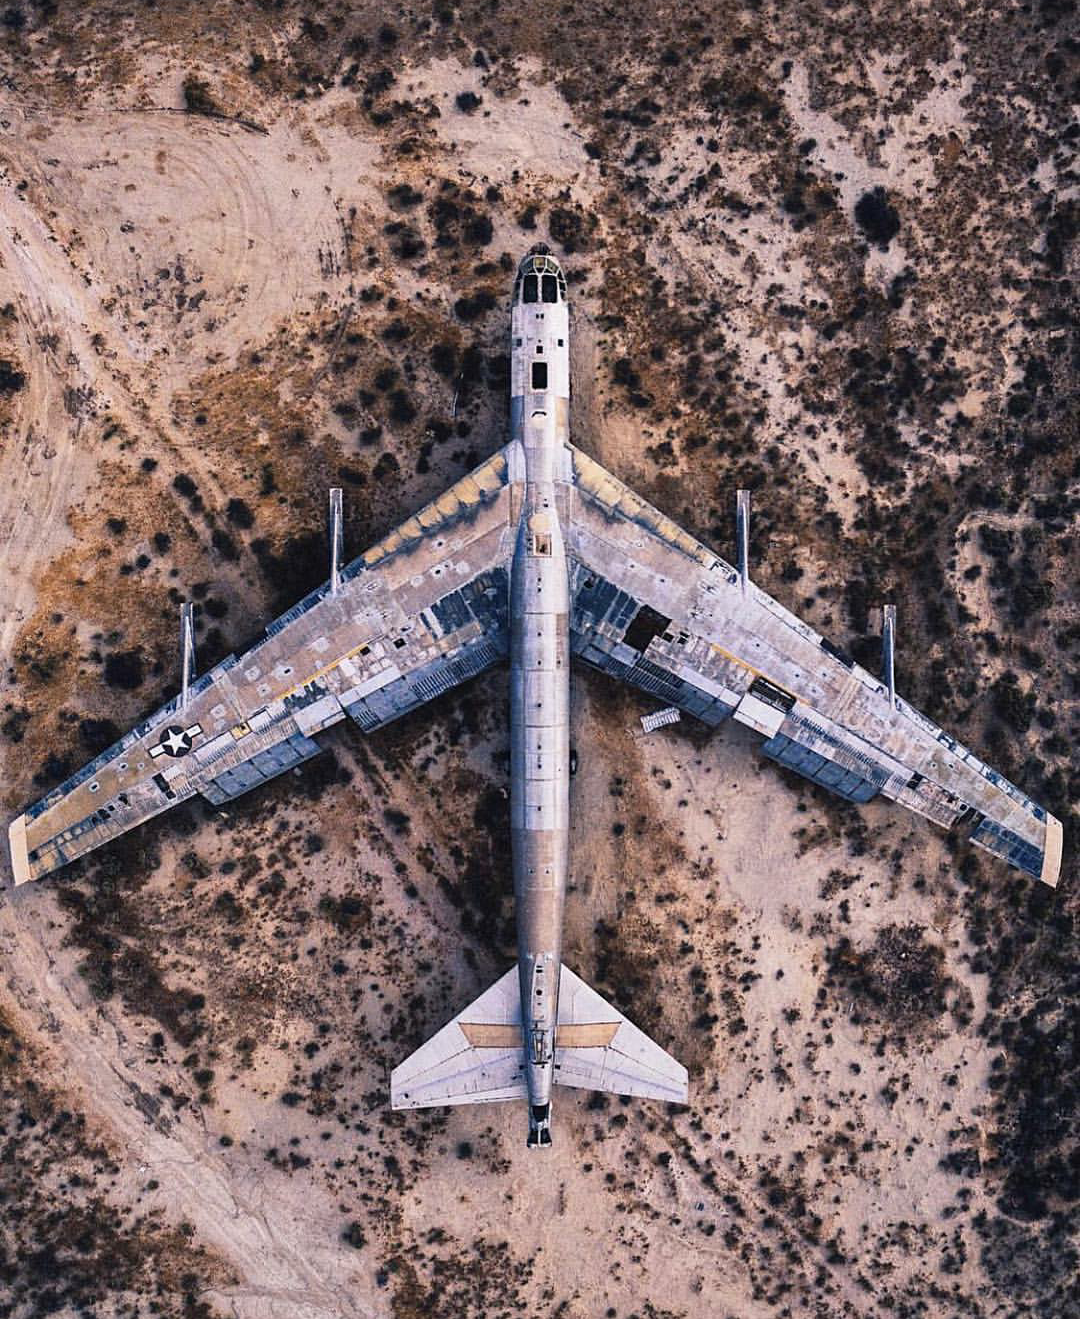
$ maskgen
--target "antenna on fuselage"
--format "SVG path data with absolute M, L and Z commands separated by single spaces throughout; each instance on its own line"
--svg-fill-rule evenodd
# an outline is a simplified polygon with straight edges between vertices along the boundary
M 190 686 L 196 675 L 196 666 L 193 606 L 192 602 L 186 602 L 181 605 L 180 613 L 181 621 L 182 680 L 181 699 L 181 708 L 187 708 Z
M 330 553 L 330 595 L 337 595 L 340 584 L 340 571 L 343 548 L 342 488 L 331 488 L 329 492 L 329 531 Z
M 883 611 L 882 657 L 885 678 L 888 688 L 890 708 L 895 708 L 896 697 L 895 684 L 895 664 L 894 659 L 896 616 L 896 606 L 892 604 L 884 604 Z
M 737 492 L 736 523 L 737 545 L 737 562 L 741 588 L 744 593 L 749 580 L 748 571 L 750 524 L 750 490 L 740 488 Z

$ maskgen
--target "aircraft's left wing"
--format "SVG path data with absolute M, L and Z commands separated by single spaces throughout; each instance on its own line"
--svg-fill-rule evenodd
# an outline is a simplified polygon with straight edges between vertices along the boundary
M 762 733 L 767 756 L 853 801 L 862 803 L 881 793 L 943 826 L 963 828 L 977 844 L 1053 887 L 1057 882 L 1061 857 L 1062 826 L 1055 818 L 901 698 L 891 706 L 887 687 L 756 586 L 580 451 L 572 449 L 572 475 L 562 519 L 570 559 L 572 650 L 578 657 L 715 726 L 732 717 Z
M 10 825 L 9 837 L 16 884 L 38 878 L 197 793 L 218 805 L 301 763 L 319 751 L 313 735 L 349 715 L 367 732 L 381 726 L 487 668 L 508 652 L 508 570 L 523 478 L 521 447 L 511 443 L 345 568 L 336 594 L 326 583 L 269 626 L 264 639 L 242 657 L 231 656 L 192 685 L 186 706 L 177 697 L 29 809 Z

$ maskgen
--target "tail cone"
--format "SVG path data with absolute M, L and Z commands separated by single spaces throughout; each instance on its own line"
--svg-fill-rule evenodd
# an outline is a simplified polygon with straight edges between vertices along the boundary
M 546 1148 L 551 1146 L 550 1103 L 540 1105 L 531 1105 L 530 1110 L 530 1125 L 527 1143 L 527 1148 Z

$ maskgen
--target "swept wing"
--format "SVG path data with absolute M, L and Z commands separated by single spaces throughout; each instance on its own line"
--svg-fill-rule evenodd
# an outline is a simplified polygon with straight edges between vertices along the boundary
M 732 717 L 762 734 L 766 755 L 856 803 L 882 794 L 947 828 L 962 827 L 975 843 L 1048 884 L 1056 885 L 1061 857 L 1061 825 L 1049 813 L 904 700 L 890 704 L 888 688 L 726 563 L 582 452 L 571 449 L 572 476 L 564 525 L 571 565 L 572 649 L 578 657 L 715 726 Z
M 505 447 L 345 568 L 336 593 L 325 583 L 269 626 L 262 641 L 240 658 L 230 656 L 192 685 L 186 706 L 176 697 L 15 820 L 9 830 L 16 884 L 38 878 L 197 793 L 213 804 L 222 804 L 318 753 L 316 734 L 347 716 L 370 732 L 489 667 L 508 652 L 507 574 L 523 476 L 520 448 L 514 444 Z

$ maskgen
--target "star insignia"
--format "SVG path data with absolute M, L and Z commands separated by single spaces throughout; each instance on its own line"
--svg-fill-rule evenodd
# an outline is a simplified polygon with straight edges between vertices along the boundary
M 164 731 L 157 745 L 150 749 L 150 756 L 155 759 L 160 755 L 165 754 L 173 758 L 179 758 L 189 753 L 192 747 L 194 737 L 202 732 L 201 726 L 196 723 L 185 729 L 177 725 L 169 725 Z

